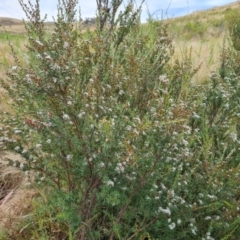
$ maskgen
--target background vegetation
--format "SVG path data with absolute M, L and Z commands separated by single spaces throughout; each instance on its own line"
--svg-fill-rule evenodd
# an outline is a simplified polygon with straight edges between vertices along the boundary
M 1 239 L 188 239 L 237 239 L 240 233 L 239 199 L 240 117 L 239 97 L 240 93 L 238 39 L 237 29 L 238 21 L 235 10 L 224 10 L 223 19 L 212 21 L 211 29 L 221 29 L 223 25 L 228 28 L 230 36 L 217 51 L 211 47 L 212 52 L 206 57 L 215 70 L 199 77 L 202 66 L 199 60 L 208 38 L 218 36 L 210 33 L 208 24 L 196 19 L 182 25 L 182 38 L 173 41 L 172 31 L 174 21 L 157 21 L 150 19 L 147 25 L 140 25 L 140 10 L 130 1 L 123 12 L 117 16 L 117 9 L 123 1 L 99 1 L 96 27 L 94 31 L 81 31 L 81 23 L 76 29 L 75 20 L 75 0 L 61 1 L 58 18 L 51 31 L 47 30 L 40 16 L 38 1 L 36 6 L 21 4 L 30 21 L 26 23 L 27 37 L 23 40 L 17 35 L 8 35 L 10 48 L 2 47 L 3 54 L 2 69 L 8 66 L 7 75 L 3 74 L 1 80 L 3 94 L 1 100 L 2 111 L 0 121 L 1 132 L 0 149 L 12 153 L 4 157 L 1 166 L 1 208 L 2 222 Z M 20 204 L 15 202 L 15 215 L 3 208 L 17 192 L 12 187 L 19 188 L 24 185 L 25 208 L 16 208 Z M 190 47 L 194 40 L 199 42 L 199 51 Z M 180 42 L 185 44 L 176 48 Z

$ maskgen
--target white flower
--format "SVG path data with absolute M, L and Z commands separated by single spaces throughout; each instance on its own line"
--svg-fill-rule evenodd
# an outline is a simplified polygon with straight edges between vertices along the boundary
M 171 215 L 171 212 L 169 208 L 163 209 L 165 208 L 159 207 L 158 212 L 162 212 L 167 214 L 170 215 Z
M 27 152 L 27 150 L 25 148 L 22 152 L 22 154 L 28 153 Z
M 69 101 L 68 100 L 67 105 L 71 106 L 73 104 L 71 103 L 73 102 Z
M 125 170 L 123 165 L 121 163 L 117 163 L 117 165 L 115 169 L 116 172 L 119 173 L 124 172 L 124 170 Z
M 63 47 L 66 48 L 68 48 L 69 44 L 66 42 L 65 41 Z
M 185 147 L 186 146 L 188 145 L 188 140 L 187 142 L 184 138 L 182 141 Z
M 18 146 L 17 146 L 13 149 L 16 151 L 17 151 L 21 148 Z
M 45 178 L 46 177 L 42 177 L 41 176 L 40 181 L 43 181 Z
M 191 229 L 192 232 L 195 236 L 197 234 L 195 229 Z
M 12 70 L 17 70 L 18 66 L 12 66 Z
M 166 75 L 160 75 L 159 78 L 160 81 L 166 84 L 170 81 L 168 80 Z
M 51 139 L 47 139 L 46 143 L 50 144 L 51 143 Z
M 231 133 L 230 136 L 235 143 L 237 140 L 237 134 L 233 133 Z
M 193 117 L 197 119 L 202 118 L 194 112 L 193 113 Z
M 106 165 L 102 162 L 100 162 L 99 165 L 100 167 L 104 167 Z
M 56 62 L 52 67 L 53 69 L 58 70 L 61 68 Z
M 108 186 L 112 186 L 113 187 L 114 186 L 114 182 L 110 180 L 108 180 L 106 184 Z
M 179 219 L 176 221 L 178 222 L 176 223 L 180 225 L 182 221 Z
M 169 226 L 169 227 L 172 231 L 176 226 L 176 224 L 175 223 L 171 223 Z
M 224 105 L 228 110 L 229 107 L 229 103 L 227 103 Z
M 24 165 L 22 162 L 20 165 L 20 169 L 23 169 Z
M 122 91 L 121 89 L 119 92 L 119 95 L 123 95 L 124 93 L 123 89 Z
M 132 131 L 137 135 L 139 135 L 139 132 L 135 129 Z
M 126 128 L 126 130 L 131 131 L 131 126 L 129 124 Z
M 70 161 L 73 157 L 73 155 L 67 155 L 66 159 L 68 160 L 66 161 Z
M 210 194 L 206 195 L 211 199 L 216 199 L 217 197 L 213 195 L 208 195 Z
M 181 199 L 181 204 L 185 204 L 183 203 L 187 202 L 183 199 Z
M 205 220 L 210 220 L 211 218 L 212 217 L 209 216 L 205 217 Z
M 82 112 L 78 114 L 78 118 L 81 119 L 85 114 L 85 112 Z
M 70 118 L 67 114 L 63 114 L 63 119 L 66 120 L 70 120 Z
M 42 59 L 42 56 L 39 54 L 37 54 L 36 57 L 40 59 Z
M 36 40 L 36 43 L 38 43 L 38 45 L 43 46 L 43 43 L 38 40 Z
M 164 189 L 165 191 L 166 187 L 163 185 L 165 184 L 161 184 L 163 190 Z

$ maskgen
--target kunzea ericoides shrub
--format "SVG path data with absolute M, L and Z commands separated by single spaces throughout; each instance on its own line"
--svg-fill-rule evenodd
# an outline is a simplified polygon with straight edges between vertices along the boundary
M 44 21 L 40 16 L 39 0 L 36 5 L 26 5 L 20 0 L 21 5 L 29 20 L 25 22 L 28 35 L 28 49 L 24 64 L 20 63 L 15 55 L 16 63 L 8 72 L 8 80 L 2 80 L 2 84 L 11 98 L 11 111 L 1 114 L 1 149 L 12 151 L 22 156 L 22 161 L 9 161 L 9 163 L 23 170 L 31 186 L 36 187 L 43 194 L 33 202 L 34 214 L 29 216 L 29 223 L 22 228 L 21 232 L 29 231 L 33 238 L 78 239 L 183 239 L 203 238 L 211 239 L 234 234 L 237 224 L 230 225 L 232 220 L 225 216 L 236 207 L 231 199 L 236 191 L 233 187 L 237 176 L 231 177 L 231 182 L 226 182 L 220 178 L 227 159 L 232 150 L 228 149 L 228 155 L 221 153 L 220 140 L 225 139 L 223 132 L 214 142 L 213 127 L 215 117 L 215 101 L 212 96 L 216 92 L 211 86 L 199 88 L 191 84 L 191 78 L 195 71 L 192 67 L 190 57 L 183 61 L 176 61 L 174 65 L 168 63 L 174 50 L 163 21 L 150 22 L 147 28 L 140 24 L 141 7 L 137 9 L 131 0 L 122 11 L 117 11 L 124 1 L 118 0 L 109 1 L 97 0 L 97 23 L 94 30 L 85 32 L 81 30 L 81 23 L 76 26 L 75 15 L 76 0 L 59 1 L 58 14 L 51 33 L 47 32 Z M 206 109 L 208 103 L 210 108 Z

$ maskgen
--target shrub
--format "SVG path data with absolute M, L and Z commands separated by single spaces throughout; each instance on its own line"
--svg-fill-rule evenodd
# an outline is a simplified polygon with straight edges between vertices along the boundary
M 237 145 L 239 141 L 235 133 L 236 93 L 233 86 L 238 82 L 223 82 L 220 76 L 212 75 L 211 84 L 204 86 L 195 86 L 191 84 L 191 79 L 196 70 L 192 66 L 190 56 L 182 61 L 177 61 L 173 64 L 169 63 L 173 50 L 164 22 L 150 22 L 147 29 L 140 24 L 140 8 L 135 9 L 132 1 L 117 15 L 118 9 L 123 1 L 114 0 L 110 2 L 102 0 L 98 1 L 97 27 L 94 31 L 83 33 L 74 26 L 76 0 L 60 1 L 58 15 L 53 31 L 49 36 L 44 27 L 44 20 L 40 19 L 39 3 L 27 6 L 20 0 L 21 4 L 30 21 L 25 23 L 29 39 L 27 56 L 24 63 L 20 63 L 15 55 L 15 65 L 9 71 L 7 81 L 2 79 L 2 85 L 12 98 L 11 111 L 2 114 L 0 146 L 2 150 L 14 151 L 22 156 L 22 162 L 9 160 L 9 164 L 18 167 L 24 171 L 27 179 L 32 186 L 37 188 L 42 195 L 33 201 L 34 214 L 30 216 L 20 233 L 29 235 L 29 239 L 159 239 L 229 239 L 239 236 L 239 215 L 236 209 L 239 207 L 238 164 L 239 149 Z
M 240 30 L 240 16 L 239 9 L 229 9 L 225 14 L 225 20 L 227 24 L 227 27 L 228 31 L 229 31 L 233 46 L 234 46 L 235 50 L 240 51 L 240 36 L 239 38 Z
M 210 26 L 214 26 L 212 27 L 219 29 L 224 29 L 224 25 L 225 21 L 224 23 L 224 18 L 220 18 L 222 19 L 210 19 L 209 22 Z
M 188 33 L 189 37 L 190 38 L 194 36 L 198 36 L 198 34 L 201 38 L 207 30 L 207 25 L 205 23 L 198 21 L 189 21 L 191 22 L 186 23 L 183 30 Z

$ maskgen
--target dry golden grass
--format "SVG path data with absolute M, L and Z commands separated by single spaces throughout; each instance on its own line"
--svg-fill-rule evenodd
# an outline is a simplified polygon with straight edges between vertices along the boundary
M 0 17 L 0 33 L 7 32 L 11 34 L 20 34 L 25 35 L 27 32 L 25 28 L 25 26 L 22 20 L 9 18 L 4 18 Z M 46 22 L 45 24 L 46 30 L 50 32 L 53 29 L 54 25 L 52 22 Z M 82 30 L 85 31 L 88 29 L 91 31 L 95 29 L 94 25 L 90 25 L 86 26 L 82 26 Z M 78 24 L 76 22 L 75 27 L 75 28 L 79 28 Z
M 18 157 L 11 154 L 4 154 L 0 152 L 0 229 L 9 229 L 15 222 L 19 220 L 19 217 L 26 213 L 29 206 L 29 201 L 31 198 L 31 190 L 26 190 L 26 186 L 22 172 L 17 169 L 12 167 L 8 167 L 6 161 L 4 161 L 5 157 L 12 158 L 16 158 Z M 14 65 L 14 59 L 11 53 L 11 49 L 6 40 L 0 41 L 0 78 L 6 79 L 6 74 L 7 66 Z M 0 110 L 1 112 L 9 110 L 8 103 L 9 99 L 6 95 L 3 89 L 0 88 Z M 17 50 L 24 51 L 24 41 L 18 43 L 15 41 Z M 15 26 L 20 26 L 19 24 Z
M 229 9 L 233 9 L 240 8 L 240 0 L 220 7 L 215 7 L 211 9 L 202 11 L 198 11 L 183 17 L 168 19 L 170 33 L 173 35 L 174 41 L 175 53 L 171 61 L 178 59 L 183 59 L 191 53 L 193 65 L 195 67 L 202 66 L 198 72 L 193 78 L 193 82 L 202 82 L 207 80 L 209 75 L 212 71 L 216 71 L 219 67 L 221 59 L 220 57 L 224 42 L 229 45 L 229 36 L 225 24 L 225 14 Z M 206 29 L 202 35 L 199 35 L 196 28 L 196 32 L 187 32 L 183 27 L 190 23 L 204 24 Z
M 24 27 L 24 25 L 22 21 L 18 19 L 8 18 L 0 17 L 0 23 L 1 29 L 0 27 L 0 32 L 4 32 L 5 30 L 10 33 L 20 34 L 21 33 L 26 33 L 26 31 Z
M 24 27 L 24 25 L 14 25 L 10 26 L 5 26 L 4 29 L 9 33 L 19 34 L 23 34 L 27 32 L 26 31 Z M 2 31 L 3 33 L 3 30 Z
M 7 166 L 7 162 L 3 160 L 4 156 L 0 156 L 0 161 L 0 229 L 8 229 L 12 228 L 15 223 L 22 219 L 25 215 L 29 213 L 30 206 L 30 202 L 35 192 L 26 188 L 26 184 L 23 173 L 19 170 L 13 167 Z M 5 157 L 12 159 L 16 159 L 20 157 L 9 153 L 5 155 Z
M 15 25 L 22 24 L 22 21 L 18 19 L 5 17 L 0 17 L 0 25 L 7 26 L 11 25 Z
M 12 54 L 11 53 L 11 49 L 7 41 L 2 41 L 0 44 L 0 78 L 2 79 L 6 79 L 7 75 L 6 74 L 8 65 L 9 66 L 14 65 L 14 58 Z M 0 89 L 0 111 L 6 111 L 8 108 L 7 104 L 9 100 L 4 91 L 1 87 Z M 24 52 L 25 48 L 25 41 L 23 41 L 18 44 L 17 43 L 16 50 L 19 52 Z
M 181 59 L 183 59 L 191 53 L 193 66 L 195 68 L 201 65 L 201 67 L 193 79 L 193 82 L 197 82 L 199 83 L 203 82 L 207 79 L 209 74 L 213 71 L 215 71 L 218 69 L 220 62 L 220 57 L 223 45 L 225 35 L 223 35 L 219 38 L 214 38 L 205 40 L 201 39 L 193 39 L 189 41 L 179 40 L 174 41 L 175 52 L 172 60 Z
M 175 22 L 184 23 L 185 20 L 194 19 L 199 19 L 202 21 L 206 21 L 211 18 L 211 19 L 216 18 L 222 18 L 222 17 L 224 13 L 227 9 L 234 9 L 239 8 L 240 4 L 240 1 L 236 1 L 222 6 L 210 8 L 211 9 L 196 11 L 186 16 L 173 18 L 174 19 L 170 19 L 170 21 Z

